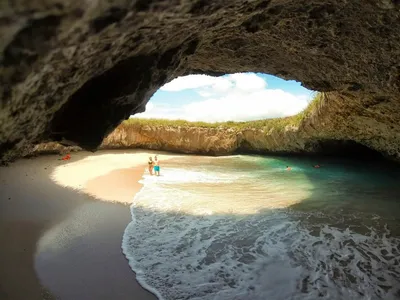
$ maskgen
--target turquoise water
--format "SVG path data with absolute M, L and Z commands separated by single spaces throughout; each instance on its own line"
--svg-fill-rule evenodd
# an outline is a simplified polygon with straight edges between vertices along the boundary
M 181 158 L 163 162 L 161 177 L 143 176 L 143 189 L 137 195 L 131 208 L 133 221 L 128 225 L 124 235 L 122 247 L 140 283 L 146 288 L 152 291 L 161 299 L 272 299 L 400 299 L 400 169 L 389 165 L 364 162 L 357 163 L 341 160 L 294 158 L 279 158 L 255 156 L 235 156 L 218 158 L 186 156 Z M 318 169 L 311 167 L 317 163 L 322 166 Z M 291 171 L 284 170 L 287 165 L 292 167 Z

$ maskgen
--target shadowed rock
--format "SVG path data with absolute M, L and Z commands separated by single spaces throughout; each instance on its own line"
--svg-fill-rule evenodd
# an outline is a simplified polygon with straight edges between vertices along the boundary
M 399 1 L 389 0 L 344 1 L 272 0 L 248 1 L 161 0 L 65 1 L 48 0 L 32 1 L 17 0 L 0 3 L 0 156 L 5 160 L 19 155 L 19 151 L 29 144 L 53 140 L 94 150 L 102 142 L 102 138 L 132 113 L 143 111 L 147 101 L 160 86 L 178 76 L 195 73 L 218 74 L 252 71 L 271 74 L 287 79 L 299 80 L 308 89 L 332 92 L 325 102 L 304 126 L 304 131 L 312 127 L 315 139 L 355 141 L 396 159 L 400 159 L 400 10 Z M 219 113 L 210 106 L 210 113 Z

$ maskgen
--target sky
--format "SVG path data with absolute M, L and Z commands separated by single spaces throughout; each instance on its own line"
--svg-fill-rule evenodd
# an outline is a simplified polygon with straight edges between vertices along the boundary
M 275 76 L 258 73 L 237 73 L 216 77 L 205 75 L 190 75 L 176 78 L 163 86 L 155 93 L 147 104 L 145 113 L 136 114 L 133 118 L 147 118 L 180 119 L 191 121 L 219 122 L 230 121 L 246 121 L 280 117 L 295 115 L 306 107 L 308 103 L 312 98 L 313 92 L 303 87 L 297 81 L 286 81 Z

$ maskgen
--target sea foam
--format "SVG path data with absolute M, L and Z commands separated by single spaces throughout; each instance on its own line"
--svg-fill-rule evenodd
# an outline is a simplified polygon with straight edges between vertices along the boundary
M 240 172 L 223 173 L 218 171 L 220 166 L 210 166 L 209 170 L 182 171 L 178 168 L 165 169 L 164 177 L 143 177 L 143 189 L 136 195 L 131 208 L 132 221 L 125 230 L 122 248 L 141 285 L 156 295 L 160 300 L 181 299 L 215 300 L 314 299 L 398 299 L 400 294 L 400 238 L 391 235 L 384 219 L 361 211 L 356 214 L 339 211 L 332 215 L 319 211 L 298 211 L 288 208 L 262 210 L 258 213 L 240 213 L 240 207 L 236 207 L 236 213 L 220 213 L 209 201 L 207 207 L 201 205 L 203 197 L 210 197 L 209 191 L 213 191 L 215 207 L 224 201 L 230 203 L 232 194 L 224 194 L 228 186 L 244 180 L 263 187 L 269 185 L 265 178 L 254 183 L 254 178 Z M 252 188 L 242 194 L 237 191 L 236 196 L 248 195 L 247 201 L 252 201 Z M 294 187 L 286 182 L 285 189 L 289 194 Z M 263 196 L 270 197 L 266 189 Z M 191 210 L 182 209 L 189 204 Z M 301 187 L 306 186 L 296 182 Z

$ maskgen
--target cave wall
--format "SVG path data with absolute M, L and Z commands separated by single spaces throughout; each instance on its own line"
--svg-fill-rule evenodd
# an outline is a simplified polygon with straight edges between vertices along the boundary
M 393 122 L 393 117 L 396 113 L 396 107 L 389 108 L 393 113 L 381 114 L 382 110 L 367 109 L 358 98 L 353 98 L 349 101 L 337 92 L 327 92 L 322 95 L 306 112 L 296 116 L 286 118 L 285 125 L 279 125 L 273 121 L 265 123 L 265 127 L 252 127 L 250 122 L 246 127 L 201 128 L 190 126 L 156 126 L 137 124 L 123 123 L 105 138 L 101 146 L 105 148 L 130 148 L 134 147 L 191 153 L 222 155 L 237 152 L 291 154 L 289 153 L 306 154 L 322 154 L 351 157 L 354 152 L 371 159 L 380 156 L 400 162 L 400 123 Z
M 207 124 L 203 126 L 189 122 L 185 123 L 170 121 L 138 121 L 132 120 L 122 123 L 102 141 L 99 149 L 131 149 L 135 148 L 207 155 L 228 155 L 238 153 L 254 154 L 305 155 L 324 155 L 369 160 L 380 160 L 384 158 L 400 162 L 398 152 L 390 151 L 390 145 L 394 143 L 400 144 L 395 135 L 380 135 L 379 125 L 368 128 L 368 121 L 364 122 L 363 131 L 357 131 L 357 126 L 351 127 L 348 121 L 348 107 L 342 110 L 334 105 L 343 105 L 344 101 L 337 97 L 336 93 L 323 93 L 303 112 L 298 115 L 277 120 L 264 120 L 263 122 L 223 123 L 216 125 Z M 55 142 L 39 144 L 29 148 L 23 155 L 25 156 L 52 153 L 64 154 L 70 152 L 82 150 L 75 146 L 64 147 Z M 362 138 L 369 135 L 374 136 L 369 141 Z M 357 113 L 354 109 L 352 118 L 357 117 Z M 344 116 L 339 113 L 345 112 Z
M 307 88 L 320 91 L 334 91 L 333 95 L 308 123 L 304 123 L 303 132 L 311 132 L 317 138 L 341 138 L 355 141 L 396 158 L 400 157 L 400 136 L 400 3 L 396 0 L 370 0 L 360 1 L 330 0 L 234 0 L 230 1 L 178 0 L 100 0 L 96 1 L 17 0 L 0 2 L 0 154 L 3 161 L 19 155 L 20 151 L 30 144 L 54 140 L 69 145 L 78 145 L 93 151 L 106 135 L 131 114 L 143 111 L 147 101 L 160 86 L 178 76 L 192 73 L 219 74 L 249 71 L 268 73 L 287 79 L 299 80 Z M 210 113 L 217 113 L 210 106 Z

